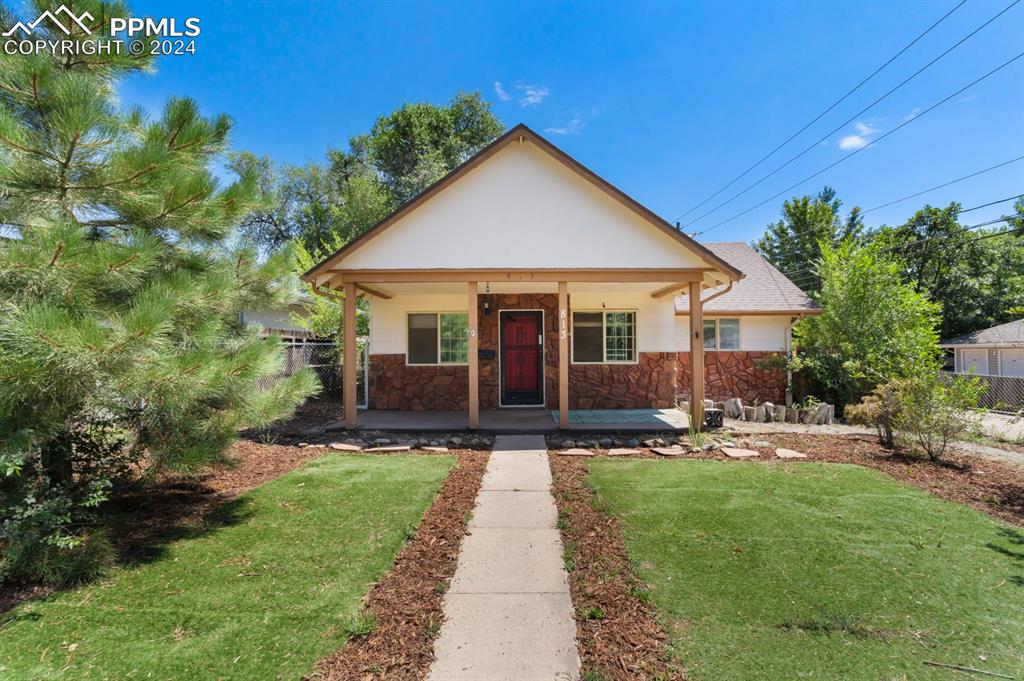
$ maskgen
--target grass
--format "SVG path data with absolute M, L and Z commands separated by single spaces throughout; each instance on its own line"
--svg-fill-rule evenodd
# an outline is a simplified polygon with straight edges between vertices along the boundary
M 622 519 L 627 547 L 672 638 L 672 647 L 693 680 L 802 679 L 952 679 L 949 671 L 922 666 L 924 660 L 964 665 L 1019 677 L 1024 673 L 1024 532 L 957 504 L 946 502 L 873 471 L 854 466 L 822 464 L 769 465 L 710 461 L 635 461 L 595 460 L 590 465 L 592 486 L 611 511 Z
M 0 618 L 0 679 L 119 679 L 140 678 L 295 679 L 309 672 L 317 659 L 343 645 L 347 637 L 370 632 L 374 620 L 360 612 L 359 600 L 372 582 L 388 569 L 411 527 L 415 526 L 455 459 L 448 457 L 379 457 L 330 455 L 238 498 L 209 531 L 173 543 L 151 562 L 119 571 L 101 582 L 23 606 Z

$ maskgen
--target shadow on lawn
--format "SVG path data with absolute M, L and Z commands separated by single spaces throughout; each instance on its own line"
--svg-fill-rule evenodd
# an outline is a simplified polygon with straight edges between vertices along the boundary
M 986 547 L 1009 558 L 1013 562 L 1012 567 L 1016 573 L 1008 577 L 1008 581 L 1020 587 L 1024 587 L 1024 533 L 1018 530 L 1008 528 L 1000 530 L 1000 534 L 1009 547 L 1001 543 L 989 542 Z
M 253 515 L 251 504 L 243 497 L 237 497 L 217 491 L 199 481 L 173 480 L 150 486 L 137 484 L 126 493 L 112 500 L 106 516 L 106 523 L 114 540 L 117 567 L 133 567 L 158 560 L 166 556 L 170 543 L 183 539 L 197 538 L 212 531 L 246 522 Z M 19 619 L 33 618 L 34 613 L 6 614 L 22 603 L 28 601 L 44 601 L 63 591 L 71 590 L 81 585 L 72 585 L 62 588 L 35 585 L 13 584 L 0 587 L 0 630 L 10 622 Z

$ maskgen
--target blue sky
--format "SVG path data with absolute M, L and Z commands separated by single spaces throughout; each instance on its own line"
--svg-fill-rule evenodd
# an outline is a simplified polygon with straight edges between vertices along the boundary
M 156 75 L 134 79 L 123 90 L 124 99 L 156 111 L 170 94 L 195 97 L 207 113 L 227 112 L 236 120 L 234 146 L 292 163 L 323 159 L 326 148 L 344 146 L 350 136 L 367 130 L 376 118 L 406 101 L 446 102 L 457 90 L 481 90 L 506 126 L 523 121 L 669 221 L 687 211 L 792 134 L 952 8 L 956 2 L 473 3 L 147 2 L 132 3 L 138 13 L 202 19 L 197 55 L 163 58 Z M 788 195 L 816 192 L 826 183 L 835 187 L 846 206 L 872 207 L 1024 154 L 1024 58 Z M 1024 3 L 1020 4 L 884 101 L 778 174 L 687 230 L 706 228 L 760 202 L 896 126 L 1024 50 Z M 705 208 L 710 208 L 802 150 L 1007 6 L 1011 1 L 970 0 L 920 42 L 821 121 Z M 1024 161 L 868 215 L 869 224 L 900 223 L 926 201 L 939 206 L 955 199 L 970 207 L 1024 192 Z M 706 241 L 756 239 L 779 213 L 783 196 L 699 238 Z M 964 223 L 973 224 L 1009 212 L 1010 203 L 965 214 Z

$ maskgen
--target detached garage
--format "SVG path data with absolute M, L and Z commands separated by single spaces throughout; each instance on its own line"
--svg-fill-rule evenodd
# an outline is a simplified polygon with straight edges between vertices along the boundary
M 1024 319 L 1022 319 L 943 341 L 941 346 L 954 352 L 954 372 L 959 373 L 969 373 L 982 377 L 988 387 L 980 405 L 991 409 L 1015 411 L 1024 406 Z

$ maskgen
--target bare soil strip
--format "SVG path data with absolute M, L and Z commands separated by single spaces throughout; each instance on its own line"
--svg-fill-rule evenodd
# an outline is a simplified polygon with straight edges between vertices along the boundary
M 458 451 L 458 462 L 444 481 L 433 504 L 426 512 L 414 536 L 400 551 L 392 569 L 377 582 L 363 600 L 374 620 L 372 632 L 351 638 L 343 648 L 317 663 L 313 677 L 321 681 L 392 679 L 424 679 L 433 658 L 433 641 L 440 629 L 442 621 L 442 598 L 455 571 L 459 548 L 471 515 L 490 452 Z
M 551 460 L 554 488 L 572 599 L 576 611 L 578 647 L 584 676 L 611 681 L 667 681 L 684 679 L 683 671 L 675 665 L 668 651 L 668 637 L 659 624 L 655 610 L 648 600 L 646 585 L 636 575 L 628 558 L 619 522 L 598 508 L 596 498 L 586 484 L 587 468 L 580 460 L 553 456 Z

